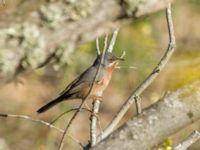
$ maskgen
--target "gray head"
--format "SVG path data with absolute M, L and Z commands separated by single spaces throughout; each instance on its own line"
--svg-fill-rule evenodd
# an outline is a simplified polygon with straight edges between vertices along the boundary
M 111 66 L 115 64 L 120 61 L 123 61 L 124 59 L 117 57 L 112 53 L 110 52 L 106 52 L 104 56 L 104 59 L 103 64 L 105 68 L 106 66 L 106 68 Z M 95 59 L 94 65 L 99 65 L 99 64 L 101 60 L 101 55 L 99 56 L 97 56 L 96 61 Z

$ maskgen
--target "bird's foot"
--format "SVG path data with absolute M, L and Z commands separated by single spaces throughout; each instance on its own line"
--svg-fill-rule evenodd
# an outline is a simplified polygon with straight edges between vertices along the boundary
M 91 112 L 90 120 L 92 120 L 92 118 L 94 115 L 97 119 L 98 121 L 99 117 L 99 113 Z
M 98 96 L 95 95 L 91 96 L 91 98 L 93 101 L 94 102 L 97 100 L 101 102 L 102 102 L 102 98 L 103 100 L 102 96 Z

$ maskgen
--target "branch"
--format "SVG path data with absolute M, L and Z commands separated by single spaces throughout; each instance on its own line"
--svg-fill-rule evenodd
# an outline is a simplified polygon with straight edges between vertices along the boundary
M 0 113 L 0 117 L 7 118 L 17 118 L 27 120 L 40 124 L 44 125 L 48 127 L 56 130 L 60 132 L 61 133 L 65 132 L 64 131 L 64 130 L 57 127 L 48 122 L 44 121 L 45 120 L 36 119 L 26 115 L 22 115 L 10 114 Z M 77 139 L 73 137 L 69 135 L 68 135 L 71 139 L 77 143 L 82 147 L 83 147 L 83 144 L 81 143 L 77 140 L 75 140 Z
M 100 105 L 100 100 L 97 98 L 93 103 L 93 107 L 91 116 L 90 133 L 90 146 L 92 147 L 96 145 L 97 141 L 97 115 L 99 111 Z M 113 48 L 115 44 L 117 36 L 119 29 L 119 28 L 114 31 L 110 42 L 109 45 L 108 49 L 107 50 L 107 45 L 108 35 L 106 35 L 104 41 L 104 45 L 102 57 L 104 57 L 106 50 L 109 52 L 112 52 L 113 50 Z M 99 44 L 97 39 L 96 42 L 96 46 L 97 52 L 100 51 L 99 48 Z M 101 94 L 100 96 L 102 96 Z M 102 59 L 103 61 L 103 58 Z
M 110 135 L 103 141 L 96 146 L 91 150 L 111 150 L 109 149 L 118 150 L 126 149 L 137 150 L 149 150 L 154 146 L 162 142 L 165 138 L 189 125 L 199 119 L 200 119 L 200 81 L 197 81 L 180 89 L 174 92 L 168 94 L 156 103 L 147 108 L 138 116 L 129 121 L 124 125 L 116 131 Z
M 96 115 L 98 114 L 100 106 L 100 101 L 97 97 L 93 102 L 93 106 L 91 116 L 90 131 L 90 145 L 92 148 L 95 144 L 96 146 L 97 130 L 97 117 Z M 103 62 L 104 58 L 107 47 L 108 37 L 107 33 L 104 40 L 104 46 L 101 58 L 101 61 L 100 66 Z M 99 44 L 98 40 L 96 40 L 96 41 L 96 48 L 100 53 Z M 98 95 L 101 96 L 102 98 L 102 95 Z M 99 69 L 100 71 L 100 68 Z
M 141 114 L 142 110 L 141 102 L 141 98 L 138 96 L 136 96 L 134 97 L 136 109 L 137 115 Z
M 65 111 L 59 115 L 54 119 L 49 123 L 52 124 L 53 124 L 64 115 L 73 111 L 75 111 L 79 109 L 77 108 L 72 108 L 72 109 Z M 91 112 L 90 110 L 86 108 L 82 108 L 82 110 L 85 110 Z
M 47 26 L 40 26 L 50 23 L 47 21 L 41 20 L 41 8 L 46 6 L 52 5 L 62 12 L 62 10 L 60 7 L 62 2 L 54 2 L 47 4 L 43 4 L 42 1 L 36 5 L 34 11 L 30 13 L 32 14 L 36 14 L 34 19 L 26 17 L 21 19 L 24 21 L 19 21 L 20 16 L 16 17 L 15 13 L 11 11 L 14 14 L 8 13 L 0 16 L 2 21 L 1 26 L 3 37 L 7 40 L 21 41 L 23 38 L 25 43 L 20 44 L 20 42 L 16 45 L 5 45 L 8 43 L 13 43 L 12 41 L 4 42 L 0 43 L 0 45 L 3 50 L 1 50 L 1 56 L 8 56 L 5 54 L 9 53 L 9 57 L 0 58 L 2 66 L 0 74 L 2 75 L 4 80 L 11 77 L 7 75 L 13 74 L 18 71 L 18 66 L 22 66 L 22 72 L 27 70 L 31 70 L 44 65 L 45 65 L 55 58 L 51 56 L 59 57 L 59 58 L 65 55 L 61 55 L 57 56 L 57 51 L 60 45 L 65 45 L 64 48 L 59 49 L 59 54 L 62 53 L 69 52 L 69 54 L 80 44 L 88 42 L 93 40 L 97 37 L 105 34 L 110 32 L 114 29 L 125 24 L 130 23 L 130 21 L 145 15 L 164 9 L 171 0 L 150 0 L 136 1 L 138 2 L 127 0 L 121 1 L 121 3 L 117 0 L 111 0 L 107 1 L 101 0 L 97 0 L 92 2 L 92 4 L 83 9 L 89 10 L 91 12 L 86 16 L 81 16 L 77 19 L 66 19 L 67 14 L 62 17 L 61 23 L 57 23 L 56 19 L 54 22 L 58 24 L 53 30 Z M 26 39 L 27 37 L 24 37 L 24 33 L 23 29 L 25 29 L 32 33 L 33 32 L 38 34 L 32 34 L 34 35 L 38 35 L 38 37 L 31 37 L 35 42 L 36 46 L 34 47 L 28 43 L 30 39 Z M 21 26 L 20 31 L 16 31 L 17 34 L 13 33 L 14 32 L 10 33 L 10 27 L 13 31 L 16 25 L 16 30 Z M 83 3 L 86 1 L 80 1 L 74 2 L 74 6 L 78 3 Z M 64 1 L 62 6 L 70 7 Z M 66 61 L 66 59 L 61 59 L 60 65 Z M 28 28 L 24 27 L 26 24 L 19 22 L 24 22 L 25 19 Z M 19 61 L 25 56 L 25 60 L 22 62 Z M 21 50 L 16 52 L 16 47 Z M 5 38 L 10 36 L 11 33 L 12 38 Z M 47 14 L 52 12 L 45 11 Z M 63 11 L 66 11 L 66 8 L 63 8 Z M 8 22 L 12 19 L 12 23 Z M 16 35 L 20 32 L 20 36 Z M 28 47 L 24 47 L 24 45 L 28 45 Z M 10 56 L 14 57 L 11 60 Z M 8 66 L 9 61 L 9 68 L 5 68 Z M 36 54 L 41 57 L 35 56 Z M 33 0 L 32 3 L 36 3 Z M 27 36 L 33 36 L 30 34 Z M 23 3 L 28 3 L 28 1 Z M 70 14 L 74 12 L 68 13 Z
M 197 131 L 192 132 L 185 140 L 184 140 L 179 144 L 172 149 L 175 150 L 187 150 L 188 147 L 189 149 L 189 147 L 200 139 L 200 133 Z
M 169 33 L 169 42 L 168 47 L 164 55 L 158 64 L 147 78 L 133 91 L 131 95 L 125 102 L 122 106 L 119 111 L 115 116 L 114 118 L 104 131 L 102 135 L 101 133 L 98 137 L 98 142 L 107 137 L 114 129 L 127 111 L 130 107 L 136 98 L 149 86 L 158 75 L 159 73 L 165 66 L 172 55 L 174 51 L 175 47 L 175 39 L 173 26 L 171 12 L 171 7 L 170 4 L 166 10 L 166 14 L 167 22 Z M 137 108 L 141 108 L 141 106 L 137 106 Z M 141 103 L 136 103 L 136 105 L 140 104 Z
M 100 100 L 96 99 L 93 103 L 93 107 L 91 117 L 90 132 L 90 146 L 92 147 L 96 145 L 97 137 L 97 120 L 98 120 L 97 116 L 99 111 L 100 105 L 101 104 Z
M 110 52 L 114 51 L 113 50 L 114 44 L 115 46 L 116 39 L 118 34 L 119 28 L 118 28 L 113 32 L 112 39 L 111 40 L 107 51 Z
M 97 55 L 99 55 L 99 57 L 101 53 L 99 45 L 99 38 L 97 36 L 96 41 L 96 47 Z

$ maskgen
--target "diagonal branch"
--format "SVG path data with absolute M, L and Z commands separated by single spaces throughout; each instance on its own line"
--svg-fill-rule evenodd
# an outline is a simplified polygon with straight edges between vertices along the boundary
M 44 125 L 48 127 L 56 130 L 62 133 L 64 132 L 64 130 L 57 127 L 48 122 L 44 121 L 45 120 L 36 119 L 26 115 L 22 115 L 10 114 L 0 113 L 0 117 L 7 118 L 17 118 L 27 120 L 40 124 Z M 82 147 L 83 147 L 83 144 L 75 138 L 69 135 L 68 135 L 71 139 L 77 143 Z
M 52 124 L 53 124 L 64 115 L 73 111 L 79 110 L 77 109 L 79 108 L 72 108 L 72 109 L 65 111 L 58 116 L 49 123 Z M 84 110 L 91 112 L 90 110 L 86 108 L 81 108 Z
M 0 16 L 1 22 L 0 21 L 1 27 L 7 31 L 11 28 L 14 28 L 13 23 L 23 27 L 24 20 L 32 26 L 36 27 L 36 31 L 40 34 L 40 38 L 36 38 L 37 43 L 43 43 L 39 50 L 31 47 L 31 52 L 23 44 L 17 45 L 21 52 L 16 51 L 16 46 L 9 47 L 7 42 L 1 43 L 2 44 L 1 48 L 6 49 L 5 51 L 1 51 L 3 57 L 7 55 L 5 54 L 9 52 L 15 59 L 9 60 L 9 59 L 2 63 L 2 67 L 0 71 L 0 74 L 3 74 L 4 80 L 8 79 L 10 74 L 14 74 L 14 72 L 20 72 L 18 70 L 17 63 L 23 66 L 23 72 L 28 70 L 32 70 L 38 67 L 45 65 L 52 60 L 52 55 L 56 54 L 57 48 L 64 42 L 66 46 L 64 51 L 68 51 L 69 49 L 72 51 L 79 45 L 93 40 L 95 37 L 103 35 L 106 33 L 110 32 L 117 27 L 125 25 L 138 18 L 156 12 L 165 8 L 167 3 L 174 0 L 146 0 L 138 1 L 124 0 L 119 2 L 119 0 L 111 0 L 107 1 L 103 0 L 97 0 L 92 2 L 91 4 L 83 8 L 84 12 L 89 10 L 90 13 L 87 15 L 81 15 L 79 19 L 75 19 L 71 18 L 67 19 L 68 14 L 65 15 L 66 8 L 71 7 L 69 4 L 63 1 L 55 1 L 51 2 L 42 1 L 35 6 L 34 11 L 31 9 L 29 10 L 25 9 L 28 13 L 34 14 L 34 20 L 30 18 L 19 16 L 14 15 L 12 11 L 4 14 Z M 41 24 L 50 24 L 43 19 L 42 20 L 40 8 L 50 5 L 48 4 L 52 3 L 55 8 L 60 9 L 60 5 L 63 4 L 64 10 L 61 23 L 59 23 L 55 20 L 51 20 L 57 24 L 54 30 L 46 26 L 41 26 Z M 6 73 L 4 68 L 8 65 L 7 61 L 11 61 L 13 65 L 11 72 Z M 20 57 L 21 59 L 25 53 L 27 57 L 24 61 L 30 64 L 28 65 L 22 65 L 25 63 L 20 62 Z M 14 41 L 20 41 L 21 36 L 19 36 L 17 31 L 14 37 Z M 83 4 L 87 1 L 72 1 L 76 5 L 80 3 Z M 35 58 L 33 64 L 28 61 L 33 57 Z M 40 57 L 36 57 L 31 53 L 39 53 Z M 45 13 L 47 14 L 52 13 L 49 9 Z M 28 6 L 30 2 L 25 0 L 26 5 Z M 6 37 L 10 35 L 6 35 L 2 34 L 4 35 L 1 37 Z M 35 1 L 31 0 L 31 5 Z M 22 35 L 25 40 L 26 42 L 26 37 Z
M 193 144 L 199 140 L 200 140 L 200 133 L 197 131 L 193 131 L 190 135 L 179 144 L 172 149 L 175 150 L 187 150 L 187 148 L 188 148 Z
M 113 50 L 114 45 L 116 41 L 117 36 L 118 34 L 119 28 L 118 28 L 113 32 L 112 39 L 111 40 L 107 51 L 110 52 L 114 51 Z
M 160 71 L 164 68 L 168 61 L 171 57 L 175 49 L 175 39 L 173 25 L 171 13 L 171 4 L 169 4 L 167 9 L 166 10 L 166 16 L 168 28 L 169 34 L 169 42 L 168 47 L 164 55 L 158 64 L 147 78 L 133 91 L 131 95 L 125 102 L 122 106 L 119 111 L 115 116 L 114 118 L 104 131 L 103 134 L 100 134 L 97 141 L 99 142 L 103 139 L 107 137 L 115 128 L 124 115 L 130 107 L 134 101 L 136 97 L 138 97 L 153 81 L 158 75 Z
M 93 101 L 93 106 L 91 116 L 90 131 L 90 146 L 92 147 L 96 145 L 97 139 L 97 122 L 98 118 L 97 117 L 99 110 L 101 102 L 101 100 L 97 98 Z M 104 56 L 107 48 L 108 38 L 108 36 L 107 33 L 104 39 L 104 46 L 102 54 L 102 56 Z M 113 42 L 113 36 L 111 41 L 110 44 L 110 45 L 112 44 L 111 50 L 112 50 L 116 40 L 115 39 Z M 97 47 L 96 49 L 100 48 L 99 47 L 99 43 L 96 43 L 96 47 Z M 114 38 L 116 39 L 116 35 L 117 36 L 115 32 L 117 31 L 114 31 L 115 36 Z M 101 96 L 102 98 L 102 95 L 98 95 Z
M 104 140 L 90 150 L 112 150 L 110 149 L 117 150 L 146 150 L 153 149 L 153 147 L 161 143 L 167 137 L 183 129 L 192 123 L 200 119 L 200 81 L 198 80 L 177 90 L 167 94 L 154 104 L 145 109 L 140 115 L 133 118 L 128 121 L 121 127 L 115 131 Z

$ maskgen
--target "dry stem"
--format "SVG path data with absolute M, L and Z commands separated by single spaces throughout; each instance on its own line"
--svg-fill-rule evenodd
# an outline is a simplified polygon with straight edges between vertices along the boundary
M 97 142 L 99 142 L 103 139 L 107 137 L 115 128 L 119 122 L 135 100 L 135 97 L 138 97 L 153 81 L 158 75 L 160 71 L 164 68 L 168 61 L 171 57 L 174 51 L 175 47 L 175 39 L 173 25 L 171 13 L 171 4 L 169 4 L 167 9 L 166 10 L 166 16 L 168 28 L 169 34 L 169 42 L 168 47 L 164 55 L 158 64 L 147 78 L 133 91 L 131 95 L 125 102 L 122 106 L 119 111 L 115 116 L 114 118 L 104 131 L 102 135 L 101 133 L 98 137 Z M 140 108 L 141 108 L 140 103 L 136 103 L 137 107 Z

